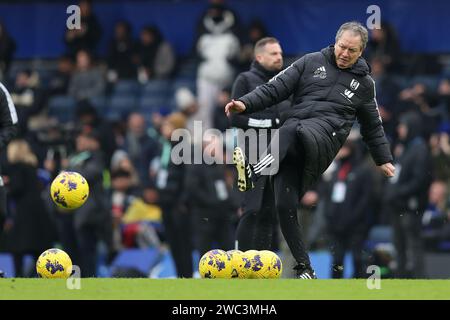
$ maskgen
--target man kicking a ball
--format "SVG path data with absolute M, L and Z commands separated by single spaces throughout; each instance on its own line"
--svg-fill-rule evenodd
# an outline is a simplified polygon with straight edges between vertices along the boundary
M 316 277 L 302 239 L 301 230 L 296 213 L 299 200 L 309 187 L 313 185 L 328 167 L 345 141 L 356 119 L 360 125 L 360 132 L 376 164 L 387 177 L 393 177 L 395 170 L 389 144 L 385 136 L 377 106 L 374 81 L 369 74 L 370 70 L 368 64 L 361 56 L 368 40 L 368 31 L 359 22 L 347 22 L 342 25 L 336 33 L 335 44 L 316 52 L 305 55 L 265 84 L 225 106 L 225 111 L 228 116 L 233 112 L 248 114 L 271 106 L 284 100 L 293 94 L 293 107 L 282 115 L 286 118 L 279 130 L 279 154 L 271 154 L 270 148 L 259 162 L 252 166 L 248 164 L 241 149 L 237 147 L 233 153 L 238 172 L 238 187 L 242 192 L 251 189 L 260 175 L 277 160 L 279 164 L 277 172 L 272 172 L 274 198 L 282 232 L 297 263 L 294 268 L 301 279 L 312 279 Z

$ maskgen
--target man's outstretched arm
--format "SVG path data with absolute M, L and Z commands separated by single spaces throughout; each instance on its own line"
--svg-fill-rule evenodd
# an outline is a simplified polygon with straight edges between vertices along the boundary
M 368 145 L 370 153 L 376 164 L 384 174 L 386 177 L 393 177 L 395 174 L 395 168 L 392 163 L 393 159 L 391 152 L 389 143 L 385 135 L 380 114 L 379 113 L 376 98 L 374 82 L 368 93 L 368 102 L 359 107 L 356 114 L 361 127 L 360 130 L 364 142 Z
M 240 112 L 250 113 L 270 107 L 288 98 L 295 90 L 299 84 L 300 78 L 304 70 L 305 61 L 305 57 L 302 57 L 287 68 L 279 73 L 267 83 L 258 87 L 252 91 L 237 100 L 233 100 L 225 106 L 225 112 L 228 116 L 233 112 L 242 113 Z

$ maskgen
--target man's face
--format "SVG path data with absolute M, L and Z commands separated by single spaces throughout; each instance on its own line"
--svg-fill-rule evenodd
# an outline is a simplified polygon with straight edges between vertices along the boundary
M 171 136 L 175 128 L 170 122 L 165 120 L 166 121 L 163 121 L 161 128 L 161 132 L 162 136 L 169 140 L 171 139 Z
M 133 134 L 138 137 L 140 137 L 145 134 L 146 126 L 145 120 L 143 116 L 139 114 L 135 113 L 131 114 L 128 120 L 128 130 Z
M 278 43 L 267 43 L 261 52 L 257 53 L 255 58 L 264 68 L 270 71 L 279 71 L 282 69 L 283 63 L 282 49 Z
M 361 39 L 360 35 L 358 35 L 349 30 L 345 30 L 342 34 L 338 40 L 335 45 L 335 51 L 336 63 L 339 68 L 344 69 L 348 68 L 355 64 L 357 60 L 362 54 Z
M 81 70 L 87 70 L 90 66 L 90 57 L 85 51 L 81 51 L 77 53 L 77 58 L 76 56 L 77 62 L 77 67 Z
M 122 176 L 121 177 L 117 177 L 112 180 L 112 185 L 115 190 L 122 191 L 124 192 L 129 189 L 131 185 L 131 181 L 130 177 Z
M 398 138 L 403 141 L 404 140 L 408 137 L 408 128 L 405 124 L 401 123 L 397 125 L 397 128 Z

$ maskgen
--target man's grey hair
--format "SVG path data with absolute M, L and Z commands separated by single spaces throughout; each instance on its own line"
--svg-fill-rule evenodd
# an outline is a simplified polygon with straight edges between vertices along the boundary
M 348 30 L 353 32 L 355 35 L 359 35 L 361 38 L 361 48 L 363 51 L 366 47 L 368 40 L 368 31 L 361 23 L 354 21 L 351 22 L 347 22 L 342 25 L 341 26 L 337 32 L 335 40 L 337 44 L 337 42 L 340 38 L 344 32 Z

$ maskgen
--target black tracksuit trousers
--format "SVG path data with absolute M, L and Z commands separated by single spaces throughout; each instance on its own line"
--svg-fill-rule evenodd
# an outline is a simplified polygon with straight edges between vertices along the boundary
M 299 224 L 297 214 L 300 198 L 300 190 L 302 183 L 302 171 L 304 164 L 302 144 L 298 136 L 299 119 L 292 118 L 287 120 L 283 126 L 278 131 L 278 141 L 272 140 L 272 145 L 278 144 L 278 155 L 274 154 L 275 159 L 279 160 L 279 167 L 278 172 L 270 177 L 273 196 L 264 196 L 262 207 L 269 207 L 274 206 L 278 215 L 281 231 L 290 249 L 293 256 L 298 264 L 309 266 L 310 262 L 303 239 L 301 226 Z M 270 145 L 267 154 L 272 152 Z
M 253 250 L 271 250 L 274 230 L 276 226 L 276 210 L 273 199 L 273 193 L 269 177 L 267 176 L 261 176 L 256 183 L 254 188 L 244 193 L 244 201 L 242 206 L 243 214 L 239 221 L 236 231 L 236 238 L 238 242 L 238 249 L 242 251 Z

